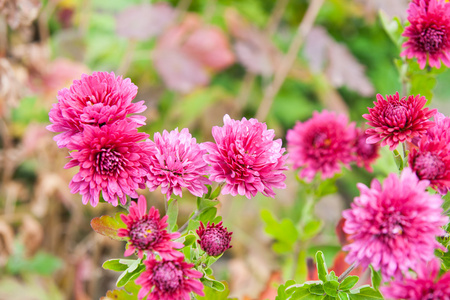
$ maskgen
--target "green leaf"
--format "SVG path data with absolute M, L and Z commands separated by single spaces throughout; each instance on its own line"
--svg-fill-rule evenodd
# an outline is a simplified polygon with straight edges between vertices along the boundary
M 337 277 L 334 271 L 331 271 L 327 276 L 327 281 L 338 281 L 338 275 Z
M 126 228 L 126 226 L 121 219 L 120 216 L 123 213 L 116 213 L 115 217 L 107 216 L 96 217 L 91 220 L 91 228 L 98 233 L 108 237 L 112 239 L 123 241 L 127 238 L 118 236 L 118 229 L 122 228 Z
M 402 157 L 399 152 L 395 149 L 393 152 L 394 158 L 394 160 L 397 166 L 400 171 L 403 170 L 404 164 L 403 158 Z
M 210 207 L 213 207 L 219 204 L 220 202 L 216 200 L 211 200 L 198 197 L 197 209 L 200 211 Z
M 447 193 L 443 198 L 444 201 L 442 206 L 444 211 L 448 210 L 450 207 L 450 193 Z
M 198 218 L 198 220 L 206 224 L 214 219 L 217 213 L 217 208 L 213 207 L 210 207 L 201 212 Z
M 323 288 L 326 294 L 333 297 L 336 297 L 338 293 L 339 283 L 338 281 L 328 281 L 324 283 Z
M 108 260 L 103 263 L 102 267 L 105 269 L 116 271 L 124 271 L 128 269 L 128 265 L 120 263 L 120 259 L 110 259 L 112 260 Z
M 178 209 L 178 203 L 176 199 L 170 199 L 168 207 L 167 216 L 168 214 L 168 219 L 167 221 L 169 230 L 172 232 L 176 230 L 177 225 Z
M 116 290 L 109 290 L 107 293 L 105 297 L 101 297 L 100 300 L 137 300 L 138 298 L 138 293 L 141 287 L 141 286 L 136 285 L 133 281 L 129 281 L 124 287 L 124 289 Z
M 359 276 L 349 275 L 340 283 L 339 288 L 341 290 L 349 290 L 354 287 L 354 286 L 359 280 Z
M 224 281 L 220 282 L 223 284 L 225 288 L 223 291 L 219 291 L 215 289 L 208 286 L 205 286 L 205 287 L 203 291 L 205 294 L 205 296 L 200 296 L 196 295 L 197 300 L 226 300 L 231 299 L 233 298 L 228 298 L 228 296 L 230 292 L 227 283 Z
M 317 235 L 322 228 L 323 222 L 322 220 L 311 220 L 304 226 L 302 236 L 302 240 L 308 240 Z
M 371 275 L 371 279 L 372 287 L 376 290 L 378 290 L 382 280 L 381 275 L 381 273 L 374 270 L 372 266 L 370 264 Z
M 328 281 L 327 280 L 328 269 L 327 268 L 324 257 L 323 252 L 319 251 L 316 254 L 316 260 L 318 272 L 318 278 L 324 282 Z
M 219 185 L 210 196 L 210 199 L 216 199 L 220 194 L 222 188 L 221 185 Z
M 145 270 L 145 265 L 141 262 L 140 258 L 133 263 L 133 264 L 128 267 L 128 269 L 123 272 L 119 277 L 116 283 L 116 287 L 121 287 L 125 286 L 128 282 L 135 279 Z
M 363 286 L 355 290 L 351 290 L 349 294 L 350 299 L 355 300 L 363 300 L 380 299 L 384 299 L 380 292 L 374 289 L 369 286 Z
M 344 292 L 339 292 L 338 294 L 338 298 L 341 300 L 350 300 L 350 298 L 348 294 Z
M 389 37 L 394 43 L 396 46 L 400 48 L 402 43 L 403 38 L 402 38 L 401 34 L 402 34 L 404 30 L 401 22 L 399 18 L 395 17 L 392 21 L 384 11 L 380 10 L 379 15 L 383 28 Z
M 182 243 L 186 246 L 184 247 L 192 245 L 196 240 L 198 238 L 193 234 L 189 234 L 184 237 L 184 242 Z
M 266 224 L 265 232 L 276 239 L 277 241 L 273 246 L 273 248 L 276 252 L 281 253 L 292 251 L 293 247 L 297 240 L 299 235 L 297 230 L 291 219 L 284 219 L 280 222 L 277 221 L 269 210 L 263 209 L 261 212 L 261 217 Z
M 280 285 L 277 290 L 277 295 L 275 298 L 275 300 L 287 300 L 289 296 L 291 293 L 286 293 L 286 289 L 295 284 L 295 281 L 291 280 L 288 280 L 284 285 Z M 292 293 L 294 290 L 291 290 Z
M 317 284 L 309 286 L 309 289 L 308 289 L 311 294 L 318 295 L 323 295 L 325 292 L 323 284 Z
M 225 284 L 219 281 L 217 281 L 211 277 L 205 275 L 199 280 L 205 285 L 203 286 L 207 286 L 217 291 L 221 292 L 225 291 Z

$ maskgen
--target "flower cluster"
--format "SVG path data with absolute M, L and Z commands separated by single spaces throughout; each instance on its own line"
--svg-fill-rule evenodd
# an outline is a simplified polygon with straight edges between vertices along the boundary
M 431 195 L 426 191 L 429 181 L 420 179 L 408 168 L 402 171 L 400 178 L 395 174 L 390 174 L 381 186 L 379 180 L 373 180 L 370 188 L 362 184 L 358 184 L 361 195 L 355 198 L 351 208 L 342 213 L 346 220 L 343 228 L 353 242 L 343 247 L 343 250 L 348 251 L 347 262 L 361 264 L 364 268 L 371 264 L 375 270 L 380 270 L 385 280 L 391 277 L 402 278 L 402 273 L 406 273 L 410 268 L 415 269 L 418 263 L 429 261 L 434 257 L 434 250 L 438 248 L 444 248 L 434 239 L 438 236 L 445 233 L 442 228 L 448 221 L 448 217 L 442 215 L 442 199 L 437 195 Z
M 421 69 L 425 68 L 428 59 L 430 67 L 440 68 L 441 64 L 441 60 L 448 67 L 450 67 L 450 3 L 445 0 L 414 0 L 409 4 L 408 15 L 408 20 L 410 25 L 406 27 L 403 35 L 409 39 L 403 44 L 404 50 L 400 55 L 409 58 L 416 57 Z
M 379 144 L 370 144 L 366 142 L 366 135 L 361 128 L 356 128 L 354 123 L 349 124 L 348 119 L 345 115 L 324 110 L 320 113 L 314 112 L 312 118 L 304 122 L 298 122 L 293 129 L 288 130 L 286 138 L 288 143 L 288 151 L 294 168 L 301 168 L 299 176 L 309 181 L 311 181 L 320 171 L 322 179 L 330 178 L 341 171 L 341 164 L 349 168 L 351 162 L 355 162 L 360 167 L 364 166 L 367 170 L 372 171 L 371 165 L 378 157 Z

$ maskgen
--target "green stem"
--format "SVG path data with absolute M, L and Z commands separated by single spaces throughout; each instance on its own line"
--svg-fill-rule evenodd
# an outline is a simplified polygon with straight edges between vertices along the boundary
M 188 225 L 190 221 L 197 217 L 203 210 L 197 210 L 178 230 L 177 232 L 181 233 L 185 230 Z
M 348 276 L 353 269 L 357 266 L 356 263 L 354 263 L 348 267 L 347 270 L 346 270 L 339 276 L 338 281 L 340 283 Z

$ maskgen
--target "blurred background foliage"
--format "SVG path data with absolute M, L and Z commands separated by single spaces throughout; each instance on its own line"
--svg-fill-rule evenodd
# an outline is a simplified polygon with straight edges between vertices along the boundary
M 1 0 L 0 8 L 0 299 L 97 299 L 114 287 L 116 274 L 101 269 L 102 262 L 112 257 L 122 257 L 124 245 L 94 233 L 89 225 L 91 218 L 121 210 L 103 203 L 94 208 L 81 205 L 81 196 L 70 194 L 68 184 L 75 171 L 63 169 L 67 154 L 52 141 L 53 134 L 47 131 L 48 112 L 56 99 L 57 92 L 85 73 L 108 70 L 129 78 L 140 88 L 136 100 L 145 100 L 147 123 L 143 130 L 153 136 L 154 132 L 186 127 L 201 141 L 211 141 L 211 126 L 222 125 L 223 114 L 236 118 L 260 116 L 280 139 L 299 120 L 307 120 L 314 110 L 326 109 L 346 113 L 359 125 L 377 93 L 385 94 L 402 93 L 402 85 L 395 61 L 401 51 L 382 27 L 378 12 L 381 8 L 389 20 L 395 15 L 405 22 L 407 0 L 401 0 L 179 0 L 162 1 L 128 0 Z M 322 182 L 317 190 L 322 199 L 315 205 L 314 214 L 302 219 L 309 192 L 305 185 L 297 181 L 295 171 L 289 170 L 286 190 L 278 191 L 275 200 L 260 196 L 251 200 L 221 196 L 219 213 L 233 234 L 233 246 L 215 266 L 217 279 L 229 281 L 230 295 L 241 299 L 274 299 L 277 285 L 293 276 L 298 280 L 312 279 L 311 258 L 319 247 L 337 274 L 346 268 L 340 249 L 339 221 L 341 212 L 357 194 L 356 181 L 368 184 L 373 177 L 384 178 L 386 174 L 396 169 L 389 152 L 384 148 L 373 173 L 354 167 L 352 171 L 346 170 L 336 181 Z M 417 79 L 416 91 L 425 84 L 428 98 L 434 93 L 432 105 L 448 116 L 450 91 L 447 87 L 450 75 L 448 70 L 439 73 L 437 82 L 423 77 Z M 279 91 L 273 97 L 267 96 L 295 38 L 300 41 L 285 77 L 281 76 Z M 180 203 L 180 223 L 185 221 L 195 204 L 195 199 L 186 195 Z M 152 205 L 163 208 L 163 195 L 142 191 Z M 315 4 L 319 13 L 308 22 L 304 14 Z M 294 264 L 299 265 L 295 274 L 290 274 Z M 296 224 L 301 219 L 305 222 L 300 229 Z M 299 257 L 289 256 L 295 250 Z

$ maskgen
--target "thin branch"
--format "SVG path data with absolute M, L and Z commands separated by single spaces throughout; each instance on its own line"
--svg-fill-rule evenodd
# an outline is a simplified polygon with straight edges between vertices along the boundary
M 193 215 L 179 228 L 177 232 L 181 233 L 185 230 L 188 225 L 190 221 L 197 217 L 197 216 L 202 212 L 198 210 L 196 211 L 195 211 L 194 215 Z
M 264 121 L 273 103 L 275 97 L 279 91 L 287 76 L 296 58 L 302 44 L 305 38 L 310 31 L 315 21 L 317 15 L 325 0 L 312 0 L 307 10 L 303 19 L 298 28 L 295 36 L 291 44 L 287 53 L 283 58 L 279 66 L 275 71 L 274 79 L 270 85 L 265 89 L 264 97 L 256 114 L 256 118 L 260 121 Z
M 133 60 L 133 58 L 137 43 L 137 41 L 133 39 L 129 40 L 128 39 L 127 47 L 125 51 L 125 54 L 117 70 L 117 75 L 120 75 L 125 76 Z
M 345 279 L 356 266 L 356 263 L 352 263 L 354 264 L 350 265 L 348 269 L 346 270 L 339 276 L 338 281 L 340 283 Z
M 272 11 L 267 27 L 267 36 L 270 36 L 269 37 L 274 34 L 282 17 L 287 5 L 289 1 L 290 0 L 277 0 L 274 8 Z

